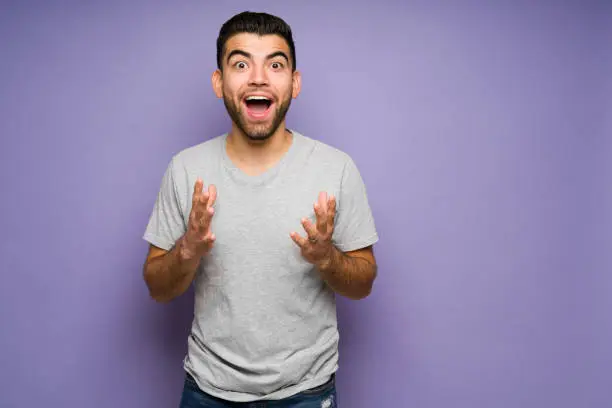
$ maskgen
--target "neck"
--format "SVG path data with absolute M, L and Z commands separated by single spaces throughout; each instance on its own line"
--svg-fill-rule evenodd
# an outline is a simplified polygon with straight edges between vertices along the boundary
M 266 168 L 272 165 L 279 160 L 282 155 L 288 150 L 292 142 L 292 138 L 291 133 L 287 130 L 284 121 L 273 134 L 268 138 L 264 140 L 251 140 L 237 127 L 233 124 L 231 132 L 227 135 L 227 153 L 231 159 L 241 163 L 245 165 L 262 168 Z

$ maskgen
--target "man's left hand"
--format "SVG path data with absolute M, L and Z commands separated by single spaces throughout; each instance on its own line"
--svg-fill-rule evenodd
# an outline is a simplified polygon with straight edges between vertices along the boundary
M 316 225 L 304 217 L 301 221 L 303 227 L 307 234 L 305 238 L 293 231 L 290 235 L 294 242 L 300 247 L 302 255 L 306 260 L 320 269 L 324 269 L 331 261 L 332 253 L 334 249 L 332 238 L 334 227 L 334 223 L 336 212 L 336 200 L 333 195 L 328 198 L 326 191 L 319 193 L 318 201 L 314 205 L 314 210 L 316 217 Z

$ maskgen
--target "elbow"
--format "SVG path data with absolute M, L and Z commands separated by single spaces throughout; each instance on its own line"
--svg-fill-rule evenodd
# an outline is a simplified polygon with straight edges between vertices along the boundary
M 174 299 L 173 298 L 162 292 L 154 289 L 152 288 L 148 285 L 149 297 L 156 302 L 162 304 L 166 304 L 172 301 Z
M 361 300 L 362 300 L 368 297 L 370 293 L 369 292 L 365 292 L 363 293 L 359 293 L 347 294 L 345 295 L 348 299 L 356 301 Z
M 347 295 L 348 298 L 352 300 L 362 300 L 366 298 L 371 295 L 372 289 L 372 285 L 368 285 L 364 287 L 364 288 Z
M 174 298 L 174 297 L 167 293 L 159 290 L 154 289 L 154 288 L 147 284 L 149 294 L 150 298 L 154 300 L 156 302 L 162 304 L 166 304 L 171 302 Z
M 172 296 L 165 292 L 157 289 L 147 282 L 147 286 L 149 294 L 150 295 L 148 296 L 156 302 L 162 304 L 166 304 L 171 302 L 174 298 L 174 296 Z
M 346 295 L 349 299 L 354 300 L 362 300 L 370 296 L 371 292 L 372 293 L 374 281 L 377 275 L 376 268 L 373 268 L 372 273 L 368 275 L 361 284 L 351 293 Z
M 148 293 L 150 298 L 153 299 L 156 303 L 166 304 L 173 300 L 173 296 L 168 296 L 168 294 L 158 288 L 156 284 L 154 279 L 146 266 L 145 266 L 143 270 L 143 279 L 147 288 Z

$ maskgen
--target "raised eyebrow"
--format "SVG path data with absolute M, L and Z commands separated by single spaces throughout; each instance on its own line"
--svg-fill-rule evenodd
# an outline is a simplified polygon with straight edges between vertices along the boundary
M 268 60 L 272 59 L 276 57 L 283 57 L 289 64 L 289 59 L 287 55 L 282 51 L 278 51 L 268 55 L 267 58 Z
M 252 55 L 251 54 L 247 52 L 242 50 L 237 49 L 230 52 L 229 52 L 225 61 L 229 63 L 229 61 L 233 56 L 238 55 L 244 56 L 246 58 L 251 59 L 252 57 Z
M 229 60 L 234 56 L 239 55 L 243 56 L 248 59 L 252 59 L 252 55 L 251 54 L 247 52 L 242 50 L 236 49 L 228 53 L 226 60 L 229 64 Z M 275 52 L 270 54 L 265 58 L 268 60 L 278 57 L 281 57 L 285 59 L 287 63 L 289 63 L 289 59 L 286 53 L 282 51 L 277 51 Z

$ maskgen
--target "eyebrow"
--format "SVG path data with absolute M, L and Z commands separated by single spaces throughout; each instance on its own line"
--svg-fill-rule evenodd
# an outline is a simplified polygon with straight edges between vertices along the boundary
M 231 51 L 228 55 L 225 62 L 229 63 L 229 61 L 233 56 L 237 55 L 241 55 L 249 59 L 252 59 L 252 55 L 249 53 L 242 50 L 236 49 Z M 267 61 L 276 57 L 283 57 L 289 64 L 289 59 L 285 52 L 281 51 L 276 51 L 276 52 L 269 54 L 266 58 Z

